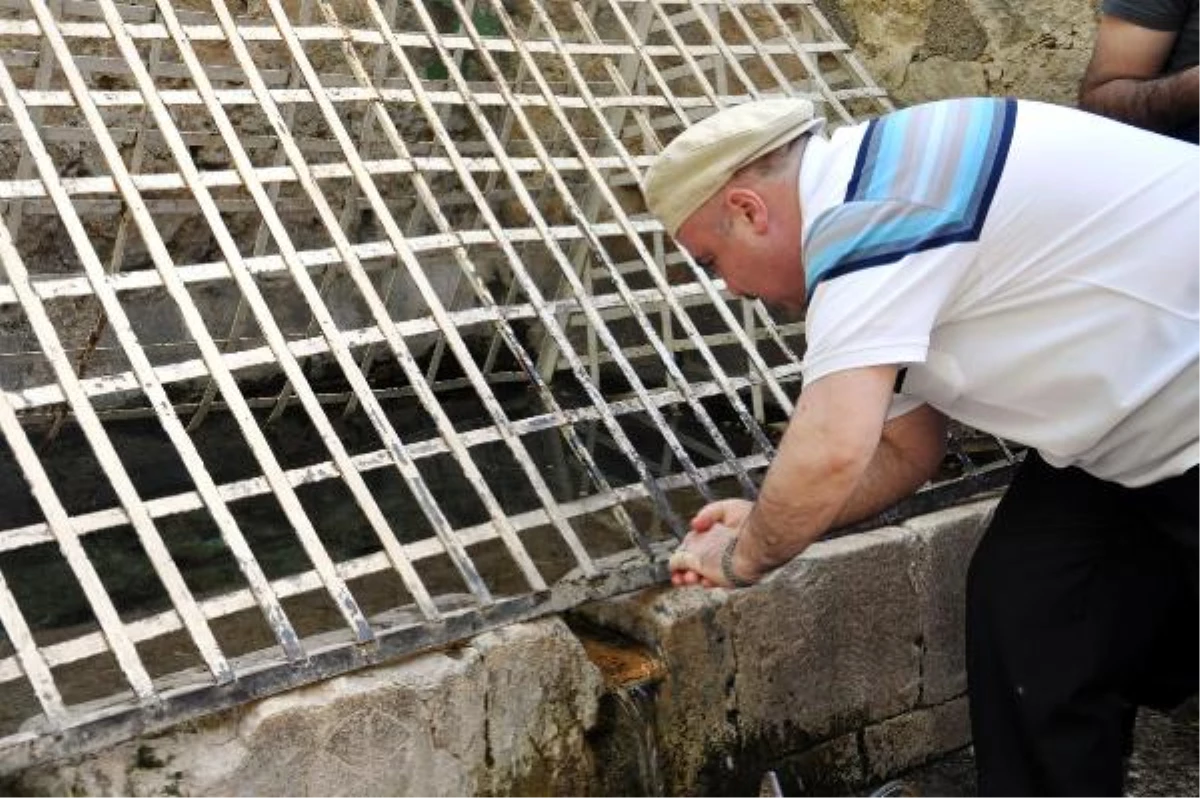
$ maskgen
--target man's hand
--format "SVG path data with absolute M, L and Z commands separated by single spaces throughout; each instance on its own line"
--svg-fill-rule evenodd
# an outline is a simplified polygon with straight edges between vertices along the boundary
M 728 499 L 711 503 L 700 509 L 691 520 L 691 529 L 669 560 L 672 583 L 677 586 L 700 585 L 706 587 L 731 587 L 722 576 L 721 558 L 726 547 L 737 534 L 753 507 L 751 502 L 740 499 Z
M 712 502 L 700 509 L 690 522 L 691 529 L 696 532 L 705 532 L 718 523 L 736 529 L 740 527 L 753 509 L 753 503 L 743 499 L 733 498 Z

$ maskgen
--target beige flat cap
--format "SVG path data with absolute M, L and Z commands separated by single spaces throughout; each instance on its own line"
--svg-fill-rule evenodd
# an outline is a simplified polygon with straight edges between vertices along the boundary
M 643 192 L 647 207 L 662 223 L 670 235 L 674 236 L 685 220 L 719 190 L 738 169 L 807 132 L 821 128 L 825 119 L 816 115 L 811 101 L 797 98 L 780 98 L 753 101 L 719 111 L 688 128 L 665 147 L 646 175 Z

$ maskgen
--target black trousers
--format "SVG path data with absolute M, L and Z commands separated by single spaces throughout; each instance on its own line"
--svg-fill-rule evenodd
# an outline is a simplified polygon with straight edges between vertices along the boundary
M 1135 707 L 1172 708 L 1197 691 L 1198 667 L 1197 521 L 1200 492 L 1196 467 L 1179 477 L 1134 490 L 1094 478 L 1079 469 L 1056 469 L 1031 452 L 1017 472 L 971 562 L 967 591 L 967 667 L 973 737 L 981 795 L 1122 795 L 1124 754 L 1129 750 Z

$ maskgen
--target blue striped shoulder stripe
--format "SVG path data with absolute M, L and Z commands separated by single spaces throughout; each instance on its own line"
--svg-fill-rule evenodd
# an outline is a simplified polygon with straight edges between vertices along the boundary
M 953 243 L 978 240 L 1009 152 L 1018 105 L 1014 99 L 978 99 L 940 101 L 900 111 L 872 120 L 861 143 L 843 204 L 829 210 L 816 219 L 805 244 L 806 280 L 810 297 L 817 283 L 869 267 L 895 262 L 911 254 Z

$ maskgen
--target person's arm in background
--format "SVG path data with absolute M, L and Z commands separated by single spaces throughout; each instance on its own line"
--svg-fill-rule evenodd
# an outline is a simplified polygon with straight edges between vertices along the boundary
M 1174 47 L 1177 32 L 1151 29 L 1109 14 L 1101 16 L 1091 60 L 1080 85 L 1078 100 L 1080 108 L 1161 133 L 1171 134 L 1195 122 L 1200 102 L 1200 87 L 1196 65 L 1169 75 L 1160 74 Z
M 828 529 L 867 518 L 915 491 L 931 477 L 943 457 L 945 442 L 945 419 L 927 405 L 884 423 L 896 375 L 895 366 L 881 366 L 834 373 L 806 386 L 755 504 L 739 500 L 715 501 L 696 514 L 691 531 L 671 559 L 672 581 L 677 585 L 726 586 L 721 570 L 721 556 L 733 536 L 740 536 L 733 558 L 733 572 L 743 579 L 756 579 L 797 555 Z

